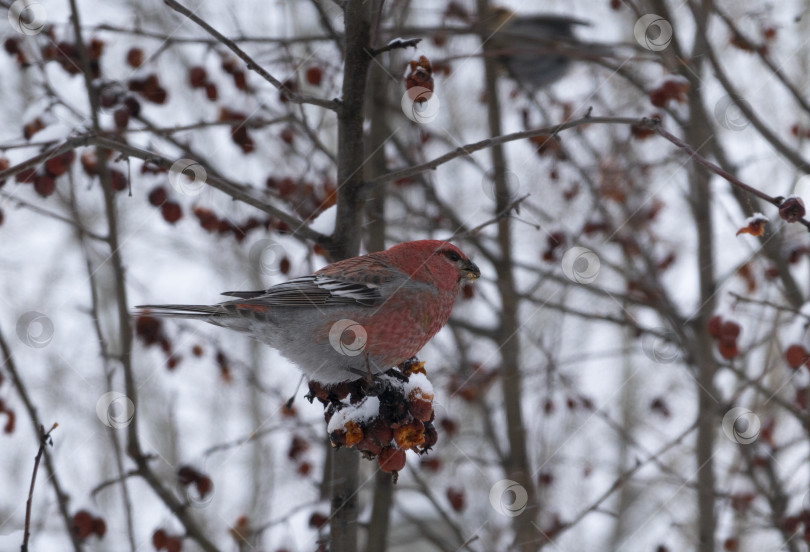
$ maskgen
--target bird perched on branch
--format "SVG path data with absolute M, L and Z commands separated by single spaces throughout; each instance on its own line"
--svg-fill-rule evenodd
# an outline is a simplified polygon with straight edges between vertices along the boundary
M 587 21 L 562 15 L 553 15 L 549 14 L 520 16 L 508 9 L 500 7 L 494 7 L 481 18 L 480 25 L 483 38 L 499 61 L 513 79 L 532 89 L 537 89 L 549 85 L 563 77 L 570 67 L 573 60 L 596 56 L 604 52 L 604 48 L 596 49 L 579 41 L 574 32 L 574 27 L 590 25 Z
M 194 319 L 246 333 L 274 348 L 301 368 L 310 379 L 325 384 L 344 382 L 383 372 L 414 356 L 446 323 L 462 284 L 480 277 L 480 269 L 453 244 L 435 240 L 403 242 L 384 251 L 352 258 L 330 264 L 311 275 L 298 278 L 256 292 L 228 292 L 223 294 L 238 298 L 214 305 L 142 305 L 140 315 Z

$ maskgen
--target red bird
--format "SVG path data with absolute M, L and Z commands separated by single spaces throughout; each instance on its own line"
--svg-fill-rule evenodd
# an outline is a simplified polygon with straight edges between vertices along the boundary
M 423 240 L 402 243 L 384 251 L 356 257 L 330 264 L 311 275 L 297 278 L 262 291 L 224 293 L 237 299 L 214 305 L 140 305 L 149 315 L 197 319 L 245 333 L 271 346 L 300 367 L 310 379 L 325 384 L 339 383 L 386 371 L 415 355 L 446 323 L 462 283 L 480 278 L 480 270 L 453 244 L 435 240 Z

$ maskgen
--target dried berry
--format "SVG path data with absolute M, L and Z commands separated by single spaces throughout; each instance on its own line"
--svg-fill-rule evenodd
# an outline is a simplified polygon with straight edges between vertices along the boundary
M 404 468 L 406 461 L 405 451 L 403 450 L 392 447 L 385 447 L 377 457 L 378 463 L 381 469 L 386 472 L 398 472 Z
M 788 222 L 792 223 L 802 219 L 806 213 L 804 204 L 802 199 L 796 196 L 791 196 L 784 200 L 779 206 L 779 211 L 780 217 Z

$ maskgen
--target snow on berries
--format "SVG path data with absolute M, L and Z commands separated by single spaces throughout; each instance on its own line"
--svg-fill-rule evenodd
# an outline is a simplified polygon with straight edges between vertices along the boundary
M 436 442 L 438 435 L 433 425 L 434 412 L 433 407 L 434 389 L 426 375 L 423 362 L 412 359 L 401 364 L 398 368 L 376 377 L 371 381 L 363 379 L 326 386 L 314 381 L 310 382 L 309 400 L 317 398 L 324 406 L 328 432 L 333 446 L 355 447 L 368 459 L 376 459 L 382 470 L 395 474 L 405 466 L 405 451 L 412 450 L 420 454 L 427 453 Z

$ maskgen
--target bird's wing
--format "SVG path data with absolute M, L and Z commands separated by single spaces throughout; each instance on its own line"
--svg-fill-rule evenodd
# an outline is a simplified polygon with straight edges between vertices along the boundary
M 276 306 L 288 307 L 303 306 L 318 306 L 354 304 L 373 306 L 382 302 L 383 298 L 380 291 L 380 285 L 389 279 L 383 278 L 367 280 L 346 274 L 331 275 L 322 273 L 298 278 L 276 285 L 266 290 L 251 292 L 227 292 L 223 294 L 240 298 L 239 305 Z

